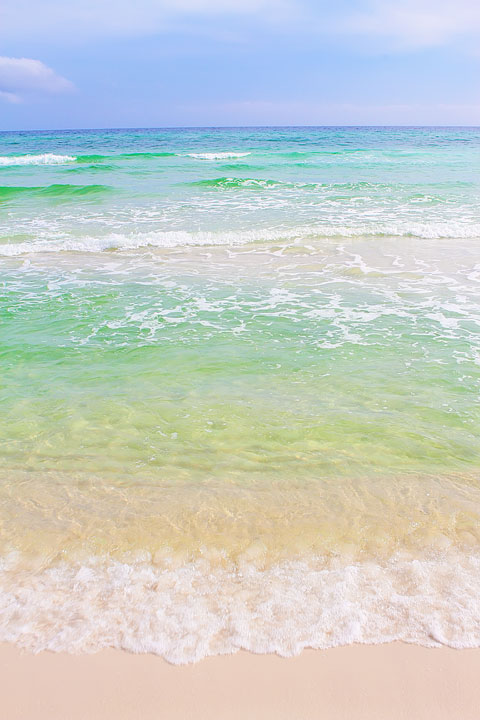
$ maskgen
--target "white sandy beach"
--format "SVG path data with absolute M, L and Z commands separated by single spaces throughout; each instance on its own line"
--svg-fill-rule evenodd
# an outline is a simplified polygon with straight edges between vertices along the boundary
M 0 716 L 6 720 L 318 720 L 477 720 L 480 712 L 480 650 L 428 649 L 418 646 L 396 643 L 386 645 L 350 646 L 322 651 L 306 651 L 294 659 L 241 652 L 235 655 L 209 658 L 193 665 L 174 666 L 153 655 L 133 655 L 121 651 L 107 650 L 91 655 L 73 655 L 46 653 L 35 655 L 25 653 L 10 645 L 0 647 L 0 670 L 2 693 L 0 704 Z

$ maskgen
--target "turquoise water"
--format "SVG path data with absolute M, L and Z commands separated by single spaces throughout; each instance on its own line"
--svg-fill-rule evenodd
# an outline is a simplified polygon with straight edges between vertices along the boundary
M 358 129 L 337 129 L 108 131 L 2 134 L 0 166 L 3 180 L 0 192 L 4 216 L 0 241 L 4 255 L 13 255 L 32 250 L 101 250 L 195 244 L 235 244 L 252 241 L 390 235 L 428 238 L 475 237 L 479 236 L 478 173 L 480 138 L 477 129 Z
M 36 649 L 94 649 L 107 645 L 157 652 L 178 663 L 241 647 L 287 654 L 305 647 L 401 638 L 425 644 L 479 645 L 480 296 L 480 130 L 455 128 L 261 128 L 0 133 L 0 452 L 2 638 Z

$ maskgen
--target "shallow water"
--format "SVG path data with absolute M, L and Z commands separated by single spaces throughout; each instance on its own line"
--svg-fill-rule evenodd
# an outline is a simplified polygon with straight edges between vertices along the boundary
M 35 649 L 91 650 L 107 645 L 157 652 L 178 663 L 241 647 L 290 654 L 307 645 L 323 647 L 351 641 L 379 642 L 397 637 L 426 644 L 480 645 L 480 441 L 480 261 L 480 130 L 465 129 L 296 129 L 12 133 L 0 135 L 0 398 L 1 589 L 1 637 Z

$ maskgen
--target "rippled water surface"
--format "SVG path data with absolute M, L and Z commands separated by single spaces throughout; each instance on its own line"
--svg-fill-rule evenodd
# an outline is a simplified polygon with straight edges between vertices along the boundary
M 0 365 L 1 635 L 30 648 L 81 650 L 111 645 L 157 652 L 178 663 L 241 647 L 288 654 L 304 647 L 401 638 L 426 644 L 480 645 L 480 440 L 480 131 L 473 129 L 285 129 L 117 131 L 0 134 Z

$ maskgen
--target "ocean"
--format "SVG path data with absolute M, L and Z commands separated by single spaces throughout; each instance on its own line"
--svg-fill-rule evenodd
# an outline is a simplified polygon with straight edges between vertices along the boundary
M 310 647 L 403 640 L 429 646 L 478 647 L 480 639 L 480 128 L 323 128 L 317 127 L 0 132 L 0 638 L 34 651 L 90 652 L 108 646 L 158 654 L 177 664 L 244 649 L 290 655 Z

